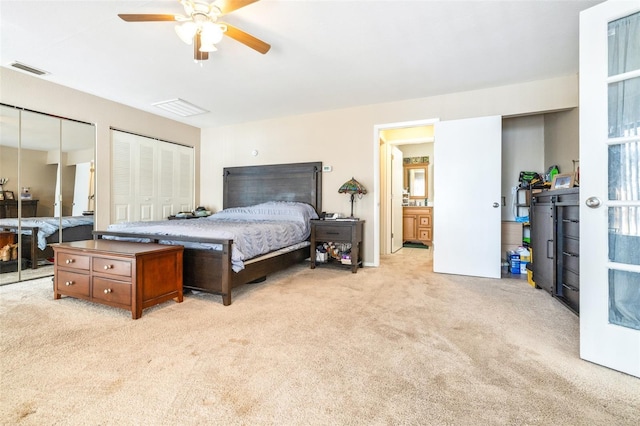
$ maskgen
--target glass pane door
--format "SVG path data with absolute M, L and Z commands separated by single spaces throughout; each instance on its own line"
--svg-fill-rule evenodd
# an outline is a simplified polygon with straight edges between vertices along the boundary
M 630 270 L 629 265 L 640 265 L 640 186 L 640 76 L 634 76 L 640 69 L 640 13 L 636 13 L 608 23 L 608 194 L 609 206 L 608 210 L 609 232 L 609 321 L 613 324 L 640 330 L 640 273 Z
M 580 356 L 584 359 L 640 378 L 640 2 L 606 1 L 582 12 L 580 18 L 580 200 Z

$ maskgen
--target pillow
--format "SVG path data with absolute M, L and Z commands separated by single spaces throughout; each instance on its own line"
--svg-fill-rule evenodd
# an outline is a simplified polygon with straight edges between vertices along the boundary
M 225 209 L 208 217 L 213 220 L 220 219 L 255 220 L 290 221 L 307 223 L 311 219 L 317 219 L 318 216 L 314 208 L 308 204 L 299 202 L 279 201 L 272 201 L 251 206 L 231 208 Z

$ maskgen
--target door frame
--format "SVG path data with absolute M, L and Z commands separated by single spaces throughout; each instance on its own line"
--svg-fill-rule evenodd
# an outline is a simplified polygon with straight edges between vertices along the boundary
M 374 125 L 373 146 L 374 192 L 373 190 L 374 202 L 374 206 L 373 233 L 374 237 L 373 252 L 373 266 L 378 267 L 380 263 L 381 245 L 382 240 L 381 233 L 381 224 L 385 223 L 389 229 L 391 217 L 389 208 L 383 210 L 381 201 L 383 196 L 387 200 L 391 199 L 390 189 L 386 184 L 382 194 L 381 180 L 381 173 L 386 164 L 381 161 L 380 154 L 380 141 L 381 131 L 394 129 L 416 127 L 432 125 L 441 120 L 437 118 L 410 121 L 381 124 Z M 384 238 L 389 239 L 390 235 L 385 235 Z M 385 240 L 385 247 L 391 244 L 386 244 L 387 240 Z

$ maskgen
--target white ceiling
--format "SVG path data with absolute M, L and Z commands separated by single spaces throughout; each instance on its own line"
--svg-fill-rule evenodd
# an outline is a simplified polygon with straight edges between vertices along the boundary
M 52 73 L 41 78 L 202 128 L 355 106 L 414 98 L 574 74 L 578 72 L 578 13 L 602 0 L 524 1 L 414 1 L 263 0 L 235 11 L 221 19 L 271 44 L 271 50 L 264 56 L 226 36 L 202 66 L 193 63 L 193 49 L 179 40 L 171 22 L 127 23 L 118 18 L 117 13 L 149 13 L 180 14 L 184 11 L 178 1 L 24 1 L 0 0 L 0 65 L 7 67 L 15 60 Z M 210 111 L 205 114 L 183 118 L 158 109 L 153 103 L 178 97 Z

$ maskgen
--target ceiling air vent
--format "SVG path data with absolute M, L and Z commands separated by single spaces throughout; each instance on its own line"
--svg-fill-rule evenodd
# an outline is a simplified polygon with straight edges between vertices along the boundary
M 206 110 L 201 108 L 181 99 L 178 98 L 170 100 L 153 103 L 153 105 L 159 108 L 163 109 L 172 113 L 180 116 L 185 117 L 196 115 L 208 112 L 210 112 Z
M 11 66 L 19 69 L 39 76 L 47 74 L 51 74 L 49 72 L 41 70 L 31 66 L 16 61 L 12 63 L 11 62 Z

